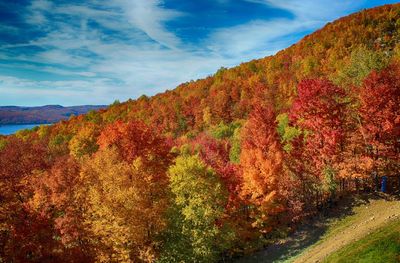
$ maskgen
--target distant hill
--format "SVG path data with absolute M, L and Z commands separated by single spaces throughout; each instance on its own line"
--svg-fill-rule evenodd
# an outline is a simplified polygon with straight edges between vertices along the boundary
M 60 105 L 44 105 L 46 106 L 32 107 L 4 106 L 0 106 L 0 124 L 33 124 L 52 123 L 67 119 L 72 115 L 77 115 L 84 114 L 92 110 L 97 110 L 102 109 L 108 107 L 104 105 L 88 105 L 78 106 L 64 107 Z

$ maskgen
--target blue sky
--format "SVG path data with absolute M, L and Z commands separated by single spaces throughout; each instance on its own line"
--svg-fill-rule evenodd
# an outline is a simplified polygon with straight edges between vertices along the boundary
M 152 95 L 174 87 L 180 83 L 204 77 L 213 73 L 222 66 L 230 67 L 249 60 L 273 54 L 297 41 L 330 21 L 362 9 L 397 1 L 361 0 L 321 0 L 317 1 L 305 0 L 123 0 L 60 1 L 32 0 L 15 1 L 0 0 L 0 105 L 30 105 L 59 104 L 63 105 L 108 104 L 117 99 L 123 101 L 129 98 L 136 98 L 143 94 Z

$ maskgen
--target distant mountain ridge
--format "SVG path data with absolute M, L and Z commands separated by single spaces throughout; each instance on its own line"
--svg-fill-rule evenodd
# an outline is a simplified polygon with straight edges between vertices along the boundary
M 106 105 L 86 105 L 65 107 L 60 105 L 45 105 L 43 106 L 31 107 L 9 106 L 0 106 L 0 124 L 35 124 L 52 123 L 67 119 L 72 115 L 79 115 L 84 114 L 92 110 L 96 110 L 103 109 L 107 107 Z

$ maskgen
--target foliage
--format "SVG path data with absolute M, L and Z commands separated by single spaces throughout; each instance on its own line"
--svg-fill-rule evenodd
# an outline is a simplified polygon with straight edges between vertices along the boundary
M 163 215 L 167 205 L 167 197 L 165 192 L 167 184 L 166 175 L 153 174 L 151 167 L 147 167 L 140 157 L 129 163 L 119 161 L 119 157 L 115 148 L 99 151 L 95 157 L 83 166 L 81 176 L 87 185 L 86 200 L 88 207 L 84 215 L 85 224 L 89 228 L 89 232 L 97 253 L 96 258 L 101 262 L 120 261 L 124 262 L 139 261 L 151 262 L 155 260 L 158 245 L 156 241 L 165 226 Z
M 367 142 L 375 147 L 375 154 L 398 161 L 399 157 L 400 147 L 398 138 L 400 137 L 400 69 L 399 65 L 392 65 L 379 73 L 374 71 L 365 79 L 360 91 L 360 112 L 362 127 L 364 133 L 366 137 Z
M 162 258 L 166 262 L 216 262 L 220 253 L 230 247 L 229 243 L 232 238 L 233 233 L 231 229 L 221 221 L 227 201 L 227 193 L 214 171 L 203 164 L 198 156 L 181 156 L 176 159 L 176 163 L 169 170 L 170 184 L 173 202 L 172 208 L 177 212 L 172 213 L 169 222 L 173 225 L 171 229 L 177 232 L 171 231 L 168 236 L 171 238 L 166 244 L 166 249 Z
M 69 144 L 69 148 L 70 152 L 74 157 L 79 158 L 85 155 L 90 155 L 96 152 L 98 148 L 97 141 L 98 131 L 98 127 L 89 123 L 88 125 L 79 130 L 79 132 L 70 140 Z
M 231 138 L 234 134 L 235 130 L 238 128 L 240 128 L 241 124 L 238 122 L 233 122 L 229 124 L 226 124 L 222 122 L 220 122 L 216 127 L 215 126 L 211 132 L 213 136 L 214 137 L 218 139 Z
M 283 149 L 287 152 L 289 153 L 292 149 L 292 143 L 291 145 L 292 140 L 296 139 L 297 138 L 301 135 L 301 130 L 295 127 L 289 125 L 289 117 L 287 113 L 282 113 L 277 116 L 276 119 L 278 123 L 277 126 L 277 130 L 279 135 L 281 139 L 281 143 L 283 144 Z
M 241 132 L 241 128 L 239 127 L 235 129 L 231 139 L 231 149 L 229 155 L 230 160 L 232 163 L 236 163 L 236 164 L 240 162 L 241 144 L 241 140 L 240 136 Z
M 283 153 L 276 129 L 275 116 L 271 108 L 257 106 L 251 114 L 248 121 L 244 127 L 242 133 L 243 140 L 240 161 L 243 173 L 243 185 L 241 194 L 245 200 L 252 208 L 250 216 L 253 221 L 253 226 L 258 228 L 265 233 L 272 231 L 280 220 L 280 216 L 289 208 L 286 205 L 288 196 L 285 197 L 284 184 L 291 184 L 284 168 L 283 161 Z
M 389 56 L 384 52 L 380 51 L 376 51 L 370 50 L 364 47 L 360 47 L 354 50 L 353 50 L 350 56 L 350 63 L 345 66 L 343 70 L 339 72 L 339 75 L 337 79 L 338 84 L 350 85 L 354 85 L 358 86 L 363 82 L 364 78 L 368 76 L 372 70 L 380 70 L 384 68 L 388 65 L 389 60 Z
M 213 76 L 182 84 L 175 89 L 152 97 L 142 96 L 136 100 L 114 103 L 106 109 L 74 117 L 55 124 L 0 137 L 0 262 L 213 262 L 253 250 L 294 228 L 298 221 L 321 210 L 338 195 L 350 194 L 359 189 L 357 182 L 363 181 L 364 189 L 371 189 L 375 184 L 370 174 L 399 176 L 399 139 L 400 72 L 399 68 L 400 18 L 400 3 L 364 11 L 338 20 L 273 56 L 251 61 L 230 69 L 222 68 Z
M 308 171 L 318 176 L 322 170 L 327 165 L 333 165 L 338 161 L 340 146 L 344 138 L 344 118 L 345 104 L 343 103 L 345 94 L 342 89 L 325 80 L 316 79 L 314 80 L 305 80 L 300 83 L 298 87 L 298 96 L 294 102 L 290 112 L 290 119 L 298 127 L 305 132 L 303 154 L 306 159 L 318 170 Z
M 7 140 L 4 138 L 0 138 L 0 151 L 4 149 L 5 148 L 7 144 Z

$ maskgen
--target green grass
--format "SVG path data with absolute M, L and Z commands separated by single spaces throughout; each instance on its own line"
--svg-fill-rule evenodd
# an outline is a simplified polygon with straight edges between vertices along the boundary
M 355 263 L 392 263 L 400 262 L 400 220 L 396 220 L 398 221 L 392 222 L 380 229 L 361 239 L 346 246 L 329 256 L 324 262 L 327 263 L 333 263 L 337 262 L 344 263 L 348 262 Z

